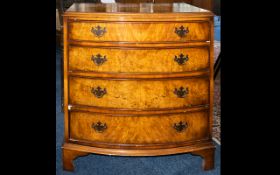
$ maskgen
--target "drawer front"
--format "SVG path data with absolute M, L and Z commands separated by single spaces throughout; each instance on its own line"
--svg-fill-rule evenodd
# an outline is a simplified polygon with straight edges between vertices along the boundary
M 202 41 L 206 41 L 210 40 L 209 28 L 209 24 L 207 21 L 203 22 L 174 23 L 161 22 L 157 23 L 105 23 L 83 22 L 69 22 L 69 38 L 72 40 L 97 41 L 127 42 L 169 42 Z
M 83 105 L 99 107 L 140 109 L 153 108 L 178 108 L 193 105 L 198 105 L 209 104 L 209 82 L 208 78 L 198 78 L 175 80 L 107 80 L 91 79 L 70 77 L 70 88 L 69 86 L 70 103 L 73 104 Z
M 84 71 L 107 72 L 138 73 L 179 72 L 193 71 L 205 69 L 209 67 L 209 52 L 208 47 L 192 48 L 168 49 L 153 49 L 147 50 L 143 49 L 117 49 L 99 48 L 77 47 L 69 47 L 69 69 L 76 71 Z
M 197 112 L 185 114 L 178 114 L 158 116 L 113 116 L 100 114 L 96 114 L 84 112 L 70 112 L 70 138 L 81 141 L 113 143 L 120 144 L 142 144 L 165 143 L 172 143 L 190 141 L 208 138 L 209 129 L 208 128 L 209 121 L 207 112 Z

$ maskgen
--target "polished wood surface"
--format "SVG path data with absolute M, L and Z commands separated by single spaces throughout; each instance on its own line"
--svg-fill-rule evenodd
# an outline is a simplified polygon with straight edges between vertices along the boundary
M 141 144 L 164 143 L 174 143 L 187 141 L 191 141 L 209 138 L 208 127 L 208 112 L 198 112 L 185 114 L 153 116 L 114 116 L 98 114 L 94 114 L 86 112 L 71 112 L 70 117 L 70 138 L 76 140 L 99 142 L 104 142 L 118 144 Z M 95 131 L 91 126 L 99 122 L 106 123 L 107 128 L 102 132 Z M 180 122 L 187 123 L 186 129 L 180 132 L 174 128 L 174 124 L 178 124 Z
M 98 147 L 86 146 L 79 144 L 68 143 L 64 143 L 63 148 L 62 146 L 63 152 L 63 166 L 64 170 L 72 171 L 74 170 L 73 161 L 75 159 L 79 156 L 85 156 L 91 153 L 109 155 L 133 156 L 154 156 L 169 155 L 181 153 L 191 153 L 195 155 L 201 156 L 203 159 L 202 166 L 204 170 L 209 170 L 214 168 L 214 157 L 215 147 L 211 142 L 207 141 L 203 141 L 195 145 L 191 145 L 175 147 L 168 148 L 154 149 L 125 149 L 121 148 L 117 149 L 106 148 Z
M 204 160 L 204 170 L 213 169 L 214 146 L 211 139 L 213 104 L 213 14 L 206 10 L 195 7 L 185 3 L 150 3 L 126 4 L 122 3 L 100 4 L 86 4 L 82 3 L 73 5 L 64 15 L 64 90 L 65 138 L 63 147 L 64 153 L 64 169 L 73 170 L 72 160 L 77 157 L 92 153 L 112 155 L 137 156 L 151 156 L 182 153 L 191 153 L 201 156 Z M 187 31 L 184 36 L 180 36 L 179 27 Z
M 73 160 L 77 158 L 78 157 L 85 156 L 89 154 L 88 152 L 84 152 L 76 150 L 70 150 L 62 148 L 64 150 L 62 151 L 63 157 L 62 155 L 63 159 L 63 169 L 69 171 L 73 171 L 74 169 Z
M 149 81 L 141 80 L 136 81 L 134 80 L 112 80 L 77 78 L 70 77 L 69 84 L 69 95 L 70 104 L 74 104 L 99 107 L 118 108 L 147 109 L 148 108 L 176 108 L 200 105 L 209 104 L 209 82 L 207 78 L 197 78 L 173 80 L 147 80 Z M 96 88 L 99 87 L 103 90 L 105 87 L 106 93 L 102 98 L 97 98 L 92 92 L 92 88 Z M 175 89 L 179 89 L 182 87 L 189 90 L 185 98 L 180 98 L 174 93 Z
M 209 51 L 208 47 L 180 48 L 173 49 L 161 48 L 146 49 L 124 48 L 105 48 L 83 47 L 73 46 L 69 48 L 69 71 L 88 71 L 114 73 L 159 73 L 197 71 L 204 70 L 209 67 Z M 91 59 L 98 56 L 96 55 L 100 55 L 102 59 L 106 58 L 106 61 L 102 64 L 97 64 Z M 181 63 L 175 61 L 175 57 L 180 58 L 185 58 L 188 60 Z M 184 56 L 180 57 L 181 53 Z
M 186 3 L 105 3 L 107 4 L 99 3 L 95 4 L 87 3 L 75 3 L 62 15 L 69 18 L 68 19 L 69 22 L 76 22 L 86 20 L 93 21 L 122 22 L 129 22 L 127 21 L 136 22 L 142 21 L 149 22 L 155 21 L 174 22 L 182 22 L 187 20 L 204 21 L 209 21 L 209 18 L 213 17 L 213 13 L 207 10 L 196 7 Z
M 212 11 L 213 11 L 213 8 L 214 4 L 213 0 L 116 0 L 116 2 L 127 3 L 154 3 L 152 2 L 157 3 L 176 3 L 174 2 L 178 3 L 182 2 L 190 4 L 196 6 L 200 8 L 206 9 Z
M 213 11 L 214 9 L 214 1 L 216 0 L 192 0 L 191 4 L 198 7 L 209 10 Z
M 103 47 L 112 48 L 121 48 L 119 49 L 126 48 L 131 48 L 138 49 L 142 48 L 151 49 L 158 48 L 167 49 L 174 48 L 199 47 L 206 47 L 206 45 L 208 49 L 211 44 L 210 41 L 194 42 L 148 42 L 140 42 L 142 43 L 136 42 L 99 42 L 93 41 L 95 42 L 90 41 L 86 41 L 68 40 L 69 46 L 79 46 L 84 47 L 105 48 Z
M 208 22 L 190 23 L 131 23 L 96 23 L 81 21 L 83 22 L 73 22 L 69 23 L 69 36 L 70 40 L 98 41 L 102 41 L 125 42 L 132 42 L 130 41 L 139 42 L 164 42 L 177 41 L 181 42 L 190 41 L 209 41 L 209 31 Z M 106 32 L 103 36 L 99 37 L 96 36 L 90 31 L 97 26 L 104 28 L 106 28 Z M 176 28 L 180 28 L 182 26 L 190 31 L 184 37 L 180 37 L 174 32 Z M 122 32 L 125 30 L 126 32 Z
M 182 2 L 190 4 L 192 4 L 192 1 L 195 1 L 193 0 L 115 0 L 116 3 L 176 3 L 174 2 L 178 3 Z M 200 8 L 202 8 L 201 6 Z
M 76 158 L 75 156 L 79 153 L 83 154 L 86 153 L 91 153 L 108 155 L 129 156 L 154 156 L 169 155 L 181 153 L 189 153 L 201 151 L 201 150 L 212 151 L 214 152 L 215 148 L 213 144 L 208 140 L 206 141 L 202 141 L 194 145 L 194 144 L 190 145 L 173 147 L 168 148 L 154 149 L 155 148 L 147 149 L 129 149 L 121 147 L 117 149 L 99 147 L 87 146 L 79 144 L 69 143 L 65 143 L 62 148 L 65 150 L 67 150 L 75 152 L 73 157 Z M 70 156 L 67 160 L 68 162 L 72 161 Z M 209 164 L 209 161 L 205 162 Z M 203 156 L 202 154 L 198 156 Z M 208 166 L 208 164 L 205 165 Z M 199 154 L 194 154 L 197 155 Z
M 88 77 L 105 78 L 128 79 L 157 79 L 176 78 L 183 78 L 198 77 L 202 77 L 209 76 L 209 69 L 204 69 L 206 70 L 196 71 L 187 72 L 169 73 L 103 73 L 99 72 L 79 71 L 69 71 L 68 74 L 69 76 L 74 77 Z
M 210 170 L 214 168 L 215 153 L 215 149 L 211 148 L 213 149 L 205 149 L 191 152 L 193 153 L 191 154 L 197 155 L 203 157 L 203 161 L 202 166 L 204 170 Z
M 66 17 L 63 17 L 63 35 L 64 40 L 63 47 L 63 84 L 62 82 L 63 90 L 63 99 L 64 123 L 64 141 L 68 142 L 67 141 L 69 138 L 69 133 L 68 122 L 69 124 L 68 117 L 69 119 L 68 112 L 68 73 L 68 38 L 68 27 L 66 27 L 68 22 Z
M 184 108 L 173 108 L 153 109 L 137 109 L 139 110 L 132 109 L 128 109 L 110 108 L 104 107 L 106 108 L 98 107 L 92 107 L 81 105 L 76 105 L 73 104 L 69 105 L 69 112 L 74 111 L 97 113 L 103 114 L 126 115 L 163 115 L 176 114 L 190 112 L 209 111 L 209 105 L 191 106 Z
M 209 13 L 210 11 L 185 3 L 175 3 L 169 2 L 171 3 L 74 3 L 66 12 L 71 13 L 69 12 L 76 13 L 135 13 L 187 13 L 198 13 L 199 16 L 202 12 L 207 12 Z

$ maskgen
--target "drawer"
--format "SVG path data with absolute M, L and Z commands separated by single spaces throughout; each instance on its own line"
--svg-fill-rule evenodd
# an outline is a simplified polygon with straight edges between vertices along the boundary
M 98 107 L 117 108 L 143 109 L 150 108 L 179 108 L 194 105 L 198 105 L 209 104 L 209 78 L 196 78 L 172 80 L 169 79 L 165 80 L 115 80 L 87 79 L 86 78 L 70 77 L 69 80 L 69 97 L 70 104 L 74 104 L 92 106 Z
M 203 112 L 197 112 L 182 114 L 163 115 L 135 116 L 114 116 L 84 112 L 70 112 L 70 138 L 78 141 L 97 142 L 132 144 L 142 144 L 165 143 L 172 143 L 190 141 L 209 138 L 209 130 L 208 126 L 209 122 L 207 111 Z
M 102 72 L 143 73 L 157 73 L 162 72 L 167 73 L 174 72 L 178 72 L 195 71 L 205 69 L 209 67 L 209 51 L 208 47 L 189 48 L 167 49 L 122 49 L 100 48 L 90 48 L 86 47 L 71 46 L 69 49 L 69 70 L 76 71 L 87 71 Z
M 100 41 L 123 42 L 174 42 L 197 41 L 206 41 L 210 40 L 210 29 L 208 21 L 196 22 L 174 23 L 162 22 L 152 23 L 134 22 L 106 23 L 86 21 L 79 22 L 69 22 L 69 39 L 73 40 L 94 41 Z

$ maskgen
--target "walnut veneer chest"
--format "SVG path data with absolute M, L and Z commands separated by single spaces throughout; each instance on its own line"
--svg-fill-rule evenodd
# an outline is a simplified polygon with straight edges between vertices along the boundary
M 73 170 L 73 159 L 79 156 L 84 156 L 90 153 L 125 156 L 153 156 L 182 153 L 190 153 L 201 156 L 203 160 L 203 168 L 206 170 L 214 168 L 214 147 L 211 136 L 213 104 L 213 14 L 209 11 L 198 8 L 185 3 L 146 3 L 124 4 L 120 3 L 102 4 L 81 3 L 72 5 L 64 15 L 64 99 L 65 135 L 63 147 L 63 166 L 65 170 Z

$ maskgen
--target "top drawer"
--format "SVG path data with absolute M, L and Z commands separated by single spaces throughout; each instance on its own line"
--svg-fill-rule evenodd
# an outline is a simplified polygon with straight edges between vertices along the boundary
M 128 22 L 108 23 L 104 22 L 102 23 L 98 23 L 87 21 L 81 21 L 77 22 L 69 22 L 69 39 L 74 40 L 94 41 L 121 42 L 177 42 L 200 41 L 206 41 L 210 40 L 210 27 L 208 21 L 194 22 L 175 23 L 161 22 L 154 23 L 132 22 Z

